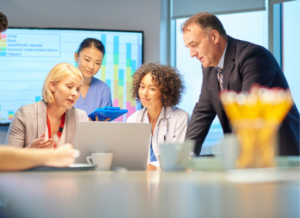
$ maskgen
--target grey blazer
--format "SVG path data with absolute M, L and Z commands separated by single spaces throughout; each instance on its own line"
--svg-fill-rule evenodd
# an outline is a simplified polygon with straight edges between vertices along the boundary
M 46 121 L 47 105 L 42 99 L 41 101 L 31 104 L 20 107 L 18 111 L 15 114 L 9 128 L 7 135 L 5 144 L 15 147 L 26 147 L 34 140 L 41 136 L 45 131 L 46 125 Z M 66 129 L 66 143 L 70 143 L 74 145 L 74 141 L 76 128 L 76 123 L 79 121 L 89 121 L 88 117 L 85 111 L 73 107 L 66 111 L 66 123 L 65 121 Z

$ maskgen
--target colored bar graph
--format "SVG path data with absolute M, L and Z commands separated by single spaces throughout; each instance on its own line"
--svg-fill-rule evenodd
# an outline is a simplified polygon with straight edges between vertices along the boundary
M 118 105 L 118 100 L 117 99 L 113 99 L 113 105 L 116 106 Z
M 6 56 L 6 35 L 3 34 L 2 37 L 2 39 L 0 39 L 0 56 Z
M 118 121 L 124 121 L 137 110 L 140 110 L 140 104 L 136 103 L 135 99 L 132 99 L 132 76 L 140 65 L 142 60 L 141 41 L 141 33 L 129 33 L 105 31 L 98 32 L 94 31 L 85 31 L 74 37 L 70 31 L 61 32 L 57 31 L 48 35 L 43 33 L 32 34 L 36 31 L 34 29 L 24 33 L 20 30 L 8 29 L 8 31 L 3 33 L 3 37 L 0 41 L 0 59 L 1 89 L 3 100 L 0 101 L 0 121 L 10 122 L 13 118 L 15 113 L 20 106 L 29 104 L 40 101 L 44 98 L 40 95 L 40 83 L 37 82 L 35 76 L 31 81 L 31 76 L 36 74 L 39 78 L 38 79 L 44 78 L 55 63 L 64 62 L 70 63 L 74 66 L 78 68 L 78 64 L 72 58 L 76 49 L 84 37 L 92 37 L 101 41 L 105 48 L 106 53 L 103 58 L 99 72 L 94 76 L 101 80 L 110 87 L 113 106 L 128 110 L 127 114 L 115 120 Z M 49 41 L 47 37 L 52 39 L 53 35 L 60 35 L 59 39 L 64 39 L 60 41 L 51 40 L 51 45 L 40 44 Z M 53 60 L 42 56 L 45 52 L 50 58 L 53 53 L 58 54 L 57 59 Z M 40 41 L 32 41 L 31 33 L 33 37 L 39 35 L 43 36 Z M 12 78 L 17 78 L 17 84 L 10 82 Z M 32 65 L 36 66 L 37 72 L 32 72 Z M 26 59 L 22 57 L 26 49 Z M 26 78 L 26 86 L 24 86 L 23 78 Z M 99 91 L 107 89 L 101 87 Z M 5 96 L 11 92 L 9 97 Z M 8 75 L 11 73 L 15 75 Z M 27 72 L 29 77 L 27 78 Z
M 131 76 L 135 73 L 136 69 L 136 61 L 134 60 L 131 61 L 131 66 L 132 72 Z
M 101 76 L 100 74 L 100 78 L 102 81 L 106 81 L 106 55 L 105 55 L 102 61 L 100 72 Z M 103 44 L 106 49 L 106 36 L 107 35 L 103 34 L 101 36 L 101 41 Z
M 124 71 L 125 70 L 121 69 L 119 71 L 119 86 L 122 86 L 123 88 L 124 84 Z M 120 93 L 118 94 L 122 94 L 124 93 Z
M 41 100 L 41 97 L 40 96 L 36 96 L 35 98 L 35 102 L 37 102 Z
M 8 120 L 12 120 L 14 115 L 14 111 L 8 111 Z
M 136 69 L 136 65 L 135 67 L 136 61 L 131 60 L 131 55 L 132 45 L 131 43 L 127 43 L 126 46 L 126 108 L 128 111 L 127 115 L 126 113 L 126 118 L 127 118 L 136 111 L 136 104 L 135 99 L 132 99 L 131 91 L 132 83 L 132 76 L 134 73 Z
M 112 88 L 111 85 L 111 80 L 106 79 L 108 80 L 105 81 L 106 83 L 110 88 L 111 89 Z
M 1 117 L 1 104 L 0 107 L 0 121 L 3 121 L 7 119 Z
M 131 115 L 136 111 L 136 106 L 132 106 L 131 103 L 132 102 L 126 102 L 126 108 L 128 111 L 127 115 L 126 113 L 126 118 L 127 118 Z
M 122 82 L 124 78 L 124 71 L 120 69 L 119 71 L 119 36 L 114 36 L 114 46 L 113 51 L 114 49 L 113 58 L 113 92 L 114 98 L 113 103 L 114 107 L 120 107 L 121 109 L 124 108 L 123 98 L 124 86 L 123 82 Z M 123 121 L 123 116 L 119 117 L 120 118 L 115 119 L 115 121 Z M 121 83 L 119 83 L 119 80 L 121 80 Z

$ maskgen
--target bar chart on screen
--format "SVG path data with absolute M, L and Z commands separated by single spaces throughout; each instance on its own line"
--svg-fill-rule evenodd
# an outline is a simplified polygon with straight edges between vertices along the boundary
M 0 39 L 0 56 L 6 56 L 6 34 L 3 34 L 2 37 L 2 39 Z
M 128 118 L 130 115 L 136 111 L 137 107 L 135 100 L 132 100 L 130 91 L 132 82 L 132 77 L 137 67 L 138 61 L 138 57 L 136 52 L 132 53 L 132 50 L 137 51 L 137 45 L 129 42 L 127 42 L 131 40 L 123 38 L 120 39 L 120 36 L 113 35 L 111 39 L 107 39 L 110 37 L 107 35 L 102 35 L 101 40 L 104 44 L 108 51 L 102 63 L 100 79 L 106 82 L 110 87 L 112 91 L 113 105 L 115 107 L 126 108 L 128 111 L 128 113 L 122 117 L 117 118 L 115 121 L 125 121 L 124 118 Z M 108 62 L 114 64 L 107 64 L 107 60 Z M 126 40 L 123 42 L 119 40 Z M 113 69 L 110 69 L 112 65 Z
M 106 53 L 103 60 L 101 68 L 95 77 L 106 83 L 111 89 L 111 94 L 113 106 L 128 110 L 127 114 L 118 118 L 114 121 L 124 122 L 133 113 L 141 108 L 141 104 L 136 102 L 131 96 L 132 76 L 138 67 L 142 64 L 143 57 L 143 33 L 131 31 L 111 31 L 89 30 L 61 29 L 26 29 L 10 28 L 4 33 L 0 43 L 0 123 L 9 123 L 18 109 L 22 106 L 42 100 L 41 93 L 44 80 L 49 71 L 57 64 L 62 62 L 66 62 L 77 66 L 74 58 L 74 54 L 77 50 L 81 42 L 86 38 L 95 38 L 101 40 L 105 47 Z

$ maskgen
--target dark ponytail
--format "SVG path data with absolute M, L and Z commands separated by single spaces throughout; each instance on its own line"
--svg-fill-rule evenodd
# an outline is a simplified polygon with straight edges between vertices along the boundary
M 102 52 L 103 56 L 105 55 L 105 49 L 103 44 L 100 40 L 93 38 L 87 38 L 83 40 L 80 45 L 77 52 L 79 56 L 79 53 L 85 48 L 89 48 L 93 46 L 98 49 L 98 50 Z

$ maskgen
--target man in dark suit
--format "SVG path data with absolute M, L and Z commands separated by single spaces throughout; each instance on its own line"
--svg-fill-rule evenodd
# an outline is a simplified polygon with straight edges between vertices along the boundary
M 224 133 L 231 133 L 232 129 L 219 98 L 219 92 L 224 89 L 232 90 L 236 92 L 249 91 L 251 85 L 257 83 L 264 86 L 271 87 L 279 87 L 285 89 L 289 88 L 288 84 L 284 75 L 273 55 L 265 48 L 248 42 L 237 40 L 227 35 L 222 24 L 216 16 L 206 12 L 202 12 L 193 16 L 182 25 L 183 39 L 185 44 L 190 50 L 191 57 L 196 57 L 202 64 L 203 80 L 201 92 L 198 103 L 195 106 L 187 132 L 186 139 L 192 139 L 196 141 L 195 154 L 199 155 L 203 143 L 206 137 L 212 122 L 217 114 L 220 121 Z M 295 103 L 284 120 L 279 130 L 279 155 L 299 155 L 299 113 Z

